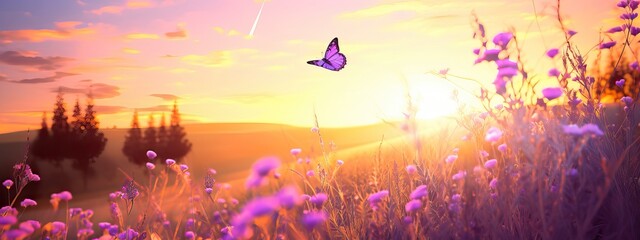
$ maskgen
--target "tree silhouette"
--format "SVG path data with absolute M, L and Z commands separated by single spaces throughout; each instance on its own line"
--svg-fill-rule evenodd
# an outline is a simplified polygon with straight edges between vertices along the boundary
M 86 177 L 93 174 L 96 171 L 89 165 L 94 162 L 96 158 L 100 156 L 104 149 L 108 140 L 105 137 L 103 132 L 99 128 L 99 122 L 96 116 L 97 113 L 94 109 L 94 102 L 92 94 L 90 93 L 87 100 L 87 104 L 84 117 L 80 123 L 81 134 L 73 136 L 78 139 L 77 146 L 73 152 L 75 156 L 74 157 L 73 167 L 83 172 L 84 173 L 85 187 L 86 185 Z
M 166 114 L 162 113 L 160 123 L 160 125 L 157 132 L 157 145 L 156 149 L 154 149 L 158 155 L 162 156 L 166 155 L 165 154 L 164 148 L 165 149 L 167 145 L 168 133 L 166 125 L 165 115 Z
M 49 131 L 49 129 L 47 125 L 46 112 L 43 112 L 41 127 L 37 134 L 37 136 L 32 145 L 31 150 L 34 156 L 43 159 L 48 158 L 52 150 L 51 145 L 51 137 Z
M 157 137 L 156 130 L 154 126 L 154 121 L 153 114 L 150 114 L 149 117 L 148 126 L 146 130 L 144 132 L 144 140 L 143 146 L 146 153 L 146 150 L 154 150 L 154 151 L 160 147 L 157 143 L 158 143 Z
M 61 162 L 64 158 L 69 149 L 68 143 L 71 135 L 70 132 L 70 128 L 66 114 L 65 104 L 62 91 L 60 89 L 56 97 L 55 107 L 53 113 L 51 131 L 51 141 L 50 141 L 52 150 L 47 158 L 53 160 L 55 164 L 59 166 Z
M 145 164 L 147 160 L 145 154 L 146 150 L 144 150 L 143 146 L 143 142 L 142 133 L 140 127 L 139 128 L 138 113 L 136 109 L 134 112 L 131 128 L 128 131 L 128 133 L 125 138 L 124 145 L 122 151 L 128 158 L 128 160 L 135 164 L 140 165 Z
M 192 145 L 188 139 L 186 139 L 186 133 L 184 129 L 180 124 L 180 115 L 177 106 L 177 101 L 174 101 L 174 104 L 171 116 L 171 121 L 168 133 L 167 144 L 164 150 L 166 151 L 164 157 L 169 158 L 175 159 L 177 161 L 181 160 L 185 156 L 190 152 Z

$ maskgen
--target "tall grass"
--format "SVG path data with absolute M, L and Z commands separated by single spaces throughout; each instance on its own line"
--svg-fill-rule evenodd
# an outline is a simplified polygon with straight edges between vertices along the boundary
M 147 163 L 147 179 L 125 178 L 123 187 L 108 195 L 112 221 L 92 224 L 92 210 L 69 208 L 73 204 L 71 192 L 53 193 L 51 200 L 55 210 L 61 200 L 65 203 L 65 219 L 46 223 L 21 218 L 21 213 L 36 202 L 24 200 L 21 209 L 17 204 L 21 191 L 31 181 L 39 180 L 25 162 L 16 166 L 13 179 L 3 182 L 9 193 L 8 206 L 0 210 L 0 234 L 3 239 L 46 238 L 57 239 L 98 237 L 102 239 L 454 239 L 640 239 L 640 173 L 637 100 L 628 95 L 618 103 L 623 115 L 622 121 L 612 120 L 594 92 L 598 83 L 588 72 L 586 59 L 570 41 L 575 32 L 568 29 L 560 16 L 560 1 L 557 1 L 558 21 L 565 35 L 566 43 L 547 52 L 548 60 L 558 64 L 544 78 L 557 79 L 557 86 L 537 92 L 539 79 L 528 73 L 521 59 L 519 41 L 512 32 L 497 33 L 490 41 L 480 20 L 475 18 L 475 36 L 480 46 L 476 51 L 478 64 L 496 64 L 498 72 L 493 89 L 482 88 L 478 99 L 484 109 L 480 112 L 460 107 L 455 126 L 445 126 L 435 134 L 421 135 L 410 96 L 402 129 L 409 144 L 388 148 L 383 137 L 376 151 L 348 159 L 335 159 L 333 147 L 327 145 L 317 118 L 312 129 L 321 145 L 321 154 L 310 154 L 299 148 L 291 149 L 292 164 L 283 165 L 280 159 L 273 157 L 260 158 L 252 167 L 244 188 L 234 190 L 227 184 L 215 183 L 215 169 L 191 169 L 168 158 L 158 165 Z M 618 3 L 625 25 L 610 34 L 622 33 L 624 48 L 634 49 L 633 27 L 638 1 L 624 1 Z M 599 54 L 608 50 L 614 42 L 602 42 L 593 48 Z M 204 179 L 191 179 L 191 171 L 207 171 Z M 152 162 L 157 156 L 150 151 L 147 155 Z

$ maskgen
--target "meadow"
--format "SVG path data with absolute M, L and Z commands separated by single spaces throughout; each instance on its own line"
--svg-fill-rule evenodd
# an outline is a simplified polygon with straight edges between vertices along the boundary
M 366 239 L 640 239 L 640 120 L 638 80 L 631 77 L 639 72 L 636 37 L 640 29 L 634 26 L 639 2 L 624 0 L 617 4 L 623 24 L 607 31 L 610 41 L 604 40 L 593 48 L 599 58 L 609 53 L 614 61 L 613 70 L 624 67 L 632 72 L 617 79 L 604 78 L 586 67 L 592 63 L 572 45 L 571 38 L 575 33 L 558 20 L 567 42 L 546 51 L 544 59 L 558 65 L 542 77 L 531 74 L 520 60 L 518 40 L 511 31 L 489 35 L 477 17 L 474 26 L 474 36 L 478 43 L 476 64 L 495 65 L 497 72 L 493 85 L 476 93 L 481 110 L 460 103 L 456 116 L 426 122 L 415 119 L 417 106 L 407 97 L 404 122 L 357 129 L 324 129 L 317 115 L 315 125 L 308 128 L 248 125 L 219 125 L 216 131 L 198 125 L 202 144 L 210 143 L 235 156 L 219 166 L 204 161 L 221 152 L 192 156 L 184 163 L 158 157 L 154 148 L 144 152 L 150 161 L 135 174 L 131 171 L 135 166 L 101 166 L 112 171 L 89 191 L 102 196 L 88 198 L 63 189 L 50 189 L 45 182 L 60 181 L 55 174 L 45 174 L 47 166 L 31 171 L 31 157 L 20 158 L 10 172 L 3 170 L 2 179 L 7 199 L 0 199 L 0 239 Z M 47 193 L 36 202 L 22 194 L 41 182 L 37 192 Z M 295 132 L 287 143 L 271 141 L 272 136 Z M 542 79 L 553 79 L 558 87 L 534 88 Z M 457 81 L 444 70 L 437 73 L 445 81 Z M 628 63 L 621 60 L 629 51 L 634 55 Z M 203 133 L 207 131 L 217 132 L 215 141 Z M 124 135 L 124 130 L 113 130 L 112 134 Z M 76 202 L 79 198 L 85 201 L 81 209 Z M 251 156 L 253 162 L 241 162 Z M 22 133 L 10 137 L 23 138 Z

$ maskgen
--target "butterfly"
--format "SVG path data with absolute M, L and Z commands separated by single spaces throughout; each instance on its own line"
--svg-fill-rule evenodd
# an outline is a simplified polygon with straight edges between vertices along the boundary
M 319 60 L 315 60 L 307 61 L 308 64 L 314 65 L 325 68 L 329 70 L 336 71 L 343 69 L 347 62 L 345 55 L 339 52 L 338 38 L 336 36 L 329 44 L 325 53 L 325 57 Z

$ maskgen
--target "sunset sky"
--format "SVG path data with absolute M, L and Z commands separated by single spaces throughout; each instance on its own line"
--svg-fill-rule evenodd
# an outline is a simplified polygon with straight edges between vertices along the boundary
M 271 0 L 266 2 L 252 37 L 248 35 L 262 4 L 262 0 L 132 0 L 118 1 L 74 0 L 60 1 L 4 0 L 0 2 L 0 133 L 38 128 L 44 111 L 50 116 L 58 89 L 64 91 L 69 115 L 76 98 L 84 105 L 86 92 L 91 88 L 96 100 L 101 127 L 129 127 L 134 108 L 139 110 L 144 127 L 150 113 L 157 119 L 162 112 L 168 113 L 176 96 L 185 123 L 216 122 L 260 122 L 312 126 L 314 109 L 322 126 L 350 126 L 400 119 L 405 108 L 405 80 L 419 107 L 419 116 L 426 118 L 453 112 L 455 105 L 449 97 L 455 85 L 425 72 L 448 68 L 452 74 L 473 78 L 489 84 L 495 78 L 496 68 L 487 62 L 473 66 L 476 57 L 471 51 L 479 45 L 472 37 L 471 14 L 473 10 L 485 25 L 490 36 L 514 26 L 523 42 L 529 68 L 545 72 L 552 64 L 544 55 L 545 49 L 560 46 L 562 34 L 554 17 L 556 0 L 447 0 L 324 0 Z M 570 28 L 578 32 L 575 39 L 585 52 L 598 42 L 599 33 L 613 26 L 615 1 L 585 0 L 562 0 L 562 12 Z M 347 56 L 347 66 L 337 73 L 306 64 L 308 60 L 321 58 L 330 40 L 339 37 L 341 52 Z M 538 25 L 535 20 L 534 2 L 538 15 Z M 473 83 L 467 89 L 478 90 Z M 466 93 L 465 99 L 473 99 Z

